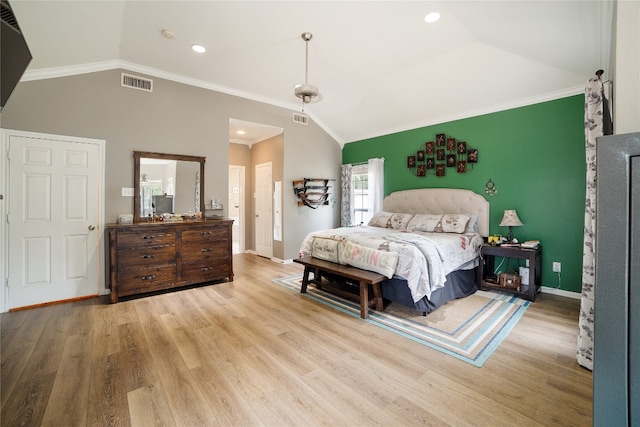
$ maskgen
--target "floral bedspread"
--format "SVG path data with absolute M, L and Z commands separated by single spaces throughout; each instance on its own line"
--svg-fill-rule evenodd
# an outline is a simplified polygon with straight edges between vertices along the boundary
M 399 254 L 395 275 L 406 280 L 415 302 L 426 296 L 428 299 L 433 291 L 444 286 L 446 275 L 478 257 L 483 240 L 479 234 L 432 233 L 422 232 L 409 232 L 402 230 L 365 226 L 345 227 L 315 232 L 310 233 L 304 240 L 300 249 L 300 255 L 311 255 L 314 237 L 321 237 L 349 241 L 364 246 L 379 250 L 395 252 Z

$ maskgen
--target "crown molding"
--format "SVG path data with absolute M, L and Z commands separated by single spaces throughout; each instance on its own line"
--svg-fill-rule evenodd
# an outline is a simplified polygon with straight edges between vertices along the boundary
M 299 104 L 289 103 L 285 103 L 280 101 L 227 87 L 169 72 L 125 61 L 117 60 L 107 61 L 85 64 L 61 67 L 56 67 L 44 69 L 28 70 L 22 76 L 21 81 L 29 81 L 49 79 L 117 69 L 123 69 L 192 86 L 223 93 L 271 105 L 289 110 L 298 111 Z M 305 112 L 314 122 L 328 134 L 343 148 L 345 142 L 312 113 Z

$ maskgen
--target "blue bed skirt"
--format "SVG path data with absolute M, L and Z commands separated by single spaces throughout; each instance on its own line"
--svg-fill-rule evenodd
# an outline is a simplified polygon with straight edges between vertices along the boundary
M 396 302 L 410 308 L 426 313 L 433 311 L 447 302 L 458 298 L 462 298 L 474 294 L 478 288 L 476 274 L 477 266 L 476 269 L 464 270 L 455 271 L 446 276 L 446 281 L 444 287 L 438 289 L 432 293 L 429 299 L 424 298 L 414 303 L 411 293 L 407 285 L 406 280 L 397 278 L 388 279 L 381 283 L 381 292 L 384 299 Z

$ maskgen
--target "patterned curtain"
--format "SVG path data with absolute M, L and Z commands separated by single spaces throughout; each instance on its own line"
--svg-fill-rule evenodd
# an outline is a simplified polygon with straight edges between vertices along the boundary
M 581 306 L 579 321 L 579 333 L 577 347 L 577 357 L 578 363 L 588 369 L 593 370 L 594 320 L 595 276 L 595 239 L 596 217 L 596 138 L 603 135 L 612 133 L 612 125 L 606 97 L 605 97 L 602 83 L 599 77 L 590 78 L 585 89 L 585 137 L 586 159 L 586 194 L 583 257 L 582 288 Z
M 341 168 L 341 227 L 351 226 L 353 206 L 352 205 L 352 164 L 344 164 Z
M 371 208 L 371 214 L 374 215 L 382 210 L 384 195 L 384 158 L 368 159 L 368 178 L 369 200 L 369 205 Z

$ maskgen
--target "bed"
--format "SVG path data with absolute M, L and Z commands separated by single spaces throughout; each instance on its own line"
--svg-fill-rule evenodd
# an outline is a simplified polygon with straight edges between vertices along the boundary
M 426 314 L 436 309 L 452 299 L 461 298 L 475 293 L 478 288 L 478 273 L 480 247 L 489 231 L 489 203 L 484 197 L 469 190 L 453 189 L 415 189 L 395 192 L 384 198 L 383 211 L 376 213 L 367 226 L 345 227 L 308 233 L 300 247 L 300 255 L 307 255 L 384 274 L 387 279 L 380 284 L 384 300 L 393 301 Z

